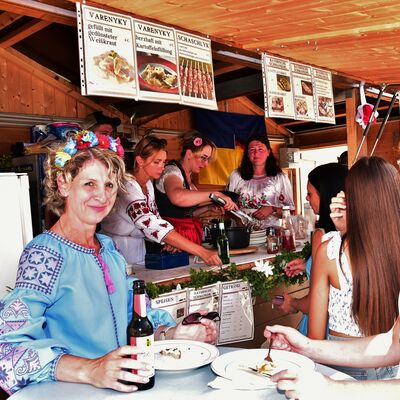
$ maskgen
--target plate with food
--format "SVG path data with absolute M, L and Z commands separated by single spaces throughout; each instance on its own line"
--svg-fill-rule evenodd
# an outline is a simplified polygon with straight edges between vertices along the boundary
M 181 371 L 193 369 L 206 365 L 212 362 L 219 354 L 217 347 L 206 343 L 196 341 L 184 340 L 164 340 L 162 341 L 156 341 L 154 345 L 155 357 L 155 369 L 163 371 Z
M 140 56 L 138 59 L 138 73 L 140 88 L 143 90 L 147 90 L 156 92 L 173 93 L 179 94 L 178 76 L 176 70 L 176 65 L 169 61 L 156 56 Z
M 306 369 L 311 371 L 315 369 L 315 363 L 310 359 L 297 353 L 272 349 L 270 355 L 273 361 L 272 363 L 264 360 L 267 354 L 267 350 L 263 349 L 245 349 L 226 353 L 216 358 L 211 365 L 212 370 L 219 376 L 235 381 L 237 380 L 244 383 L 248 386 L 253 387 L 255 390 L 268 388 L 276 385 L 269 378 L 274 374 L 285 369 Z

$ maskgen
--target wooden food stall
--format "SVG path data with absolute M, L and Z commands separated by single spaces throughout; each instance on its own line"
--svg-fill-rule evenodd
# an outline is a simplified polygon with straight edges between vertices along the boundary
M 149 26 L 163 27 L 166 32 L 174 29 L 187 36 L 199 37 L 211 46 L 211 61 L 215 90 L 215 111 L 262 117 L 274 152 L 279 156 L 279 148 L 288 146 L 305 149 L 342 145 L 348 145 L 349 161 L 353 160 L 358 150 L 360 155 L 369 155 L 374 145 L 382 121 L 387 114 L 387 124 L 375 150 L 375 155 L 381 156 L 397 166 L 400 159 L 399 111 L 397 95 L 400 81 L 400 64 L 396 58 L 398 53 L 398 22 L 389 22 L 394 14 L 400 12 L 400 5 L 395 1 L 380 0 L 362 7 L 362 12 L 354 9 L 345 1 L 320 7 L 317 1 L 266 3 L 259 1 L 214 1 L 194 0 L 189 2 L 158 0 L 135 2 L 97 0 L 86 5 L 140 21 Z M 31 136 L 31 126 L 56 121 L 74 121 L 80 123 L 92 112 L 98 110 L 122 120 L 118 135 L 134 142 L 147 133 L 152 132 L 168 139 L 169 158 L 175 158 L 179 153 L 178 134 L 194 128 L 193 110 L 199 106 L 188 101 L 165 101 L 168 96 L 146 97 L 97 93 L 82 95 L 81 57 L 79 52 L 76 8 L 74 1 L 54 0 L 28 1 L 0 0 L 0 153 L 6 169 L 12 146 L 19 142 L 29 143 Z M 331 79 L 334 108 L 333 124 L 321 121 L 271 116 L 264 107 L 265 92 L 261 53 L 265 55 L 329 72 Z M 364 81 L 367 101 L 376 106 L 379 115 L 377 124 L 373 124 L 362 146 L 363 128 L 354 120 L 360 101 L 360 85 Z M 262 326 L 268 321 L 296 323 L 299 317 L 283 317 L 267 303 L 256 304 L 257 334 L 259 346 Z M 299 212 L 298 168 L 290 168 L 285 171 L 290 174 L 296 197 L 297 212 Z M 200 182 L 199 188 L 219 189 L 224 186 Z M 288 91 L 287 81 L 281 77 L 282 91 Z M 282 104 L 275 100 L 275 110 L 282 111 Z M 196 69 L 205 71 L 205 63 L 198 64 Z M 304 113 L 304 103 L 297 103 L 300 112 Z M 187 59 L 181 66 L 189 65 Z M 172 275 L 164 280 L 174 279 Z M 293 290 L 307 290 L 302 287 Z

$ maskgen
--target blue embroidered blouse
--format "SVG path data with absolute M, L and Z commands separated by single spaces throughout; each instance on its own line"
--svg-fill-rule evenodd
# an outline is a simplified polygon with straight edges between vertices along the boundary
M 17 276 L 15 289 L 0 302 L 0 386 L 10 394 L 31 383 L 36 383 L 55 379 L 55 371 L 59 358 L 66 353 L 87 358 L 97 358 L 126 343 L 126 331 L 132 308 L 132 278 L 126 278 L 124 257 L 117 251 L 111 238 L 97 233 L 101 248 L 98 255 L 91 249 L 73 243 L 48 230 L 34 238 L 27 246 L 21 256 Z M 148 314 L 156 331 L 160 325 L 176 325 L 171 316 L 164 310 L 149 309 Z M 111 295 L 106 285 L 104 271 L 106 267 L 116 290 Z

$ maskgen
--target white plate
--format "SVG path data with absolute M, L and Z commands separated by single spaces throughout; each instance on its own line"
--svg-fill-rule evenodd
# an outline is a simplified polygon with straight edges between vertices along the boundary
M 156 341 L 154 345 L 155 357 L 155 367 L 157 370 L 170 371 L 180 371 L 194 369 L 211 363 L 219 354 L 217 347 L 206 343 L 196 341 L 184 340 L 166 340 L 164 341 Z M 181 359 L 176 359 L 170 356 L 164 356 L 160 354 L 160 350 L 172 349 L 178 348 L 181 352 Z
M 263 389 L 276 386 L 268 377 L 263 376 L 259 376 L 251 371 L 247 371 L 245 367 L 255 367 L 262 364 L 267 353 L 265 349 L 245 349 L 226 353 L 216 358 L 211 365 L 212 370 L 218 375 L 236 382 L 240 382 L 247 386 L 254 387 L 254 389 Z M 279 350 L 271 350 L 271 356 L 276 366 L 275 370 L 270 372 L 273 374 L 281 370 L 288 369 L 307 369 L 311 371 L 315 369 L 315 364 L 311 359 L 296 353 Z

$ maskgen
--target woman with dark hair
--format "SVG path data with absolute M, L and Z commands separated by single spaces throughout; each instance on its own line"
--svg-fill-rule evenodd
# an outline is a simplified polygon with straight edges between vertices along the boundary
M 201 169 L 205 168 L 212 159 L 214 155 L 216 147 L 214 143 L 208 138 L 196 132 L 192 131 L 185 134 L 181 137 L 182 148 L 180 161 L 173 160 L 168 163 L 164 171 L 155 186 L 156 200 L 161 216 L 171 223 L 177 232 L 188 239 L 200 245 L 203 237 L 202 224 L 198 217 L 211 209 L 210 200 L 209 195 L 214 194 L 222 198 L 225 202 L 224 210 L 230 210 L 238 208 L 229 197 L 217 191 L 208 191 L 198 190 L 192 181 L 192 174 L 198 174 Z
M 396 245 L 400 234 L 400 177 L 395 167 L 379 157 L 362 157 L 350 170 L 345 183 L 347 232 L 342 237 L 338 231 L 332 237 L 330 241 L 321 244 L 316 255 L 311 278 L 311 295 L 309 321 L 309 338 L 324 339 L 327 325 L 329 329 L 329 339 L 342 340 L 378 334 L 389 330 L 398 315 L 397 298 L 400 291 L 400 247 Z M 342 370 L 358 379 L 383 379 L 392 377 L 396 374 L 397 366 L 383 369 L 355 369 L 343 368 Z
M 312 255 L 306 262 L 302 259 L 296 259 L 288 263 L 285 269 L 286 274 L 290 277 L 294 276 L 305 271 L 309 281 L 311 276 L 312 261 L 316 254 L 318 248 L 323 241 L 329 238 L 328 233 L 336 230 L 334 225 L 330 217 L 330 206 L 331 198 L 335 196 L 338 192 L 344 189 L 345 181 L 348 171 L 347 167 L 336 163 L 328 163 L 315 168 L 308 174 L 307 195 L 306 199 L 309 203 L 315 214 L 319 215 L 319 219 L 317 225 L 317 229 L 313 232 L 312 239 Z M 310 303 L 310 296 L 307 295 L 301 298 L 295 298 L 288 294 L 285 294 L 283 303 L 280 308 L 288 313 L 294 313 L 300 311 L 305 314 L 300 322 L 298 329 L 302 333 L 306 335 L 308 326 L 308 314 Z
M 180 235 L 169 222 L 160 217 L 155 200 L 152 180 L 160 177 L 164 169 L 167 156 L 166 147 L 166 140 L 150 135 L 145 137 L 136 145 L 134 153 L 134 163 L 133 178 L 125 182 L 126 192 L 119 192 L 114 209 L 102 222 L 102 232 L 111 237 L 115 242 L 129 264 L 143 263 L 146 252 L 144 239 L 161 244 L 165 244 L 201 257 L 209 265 L 221 265 L 221 261 L 216 252 L 204 248 Z
M 239 206 L 243 211 L 259 220 L 263 221 L 263 226 L 273 225 L 277 223 L 277 218 L 273 216 L 276 214 L 280 215 L 283 206 L 289 206 L 293 210 L 294 208 L 292 187 L 288 178 L 282 171 L 278 165 L 272 151 L 267 135 L 262 134 L 258 134 L 250 137 L 246 145 L 241 164 L 237 170 L 233 171 L 229 179 L 228 190 L 235 192 L 239 194 Z

